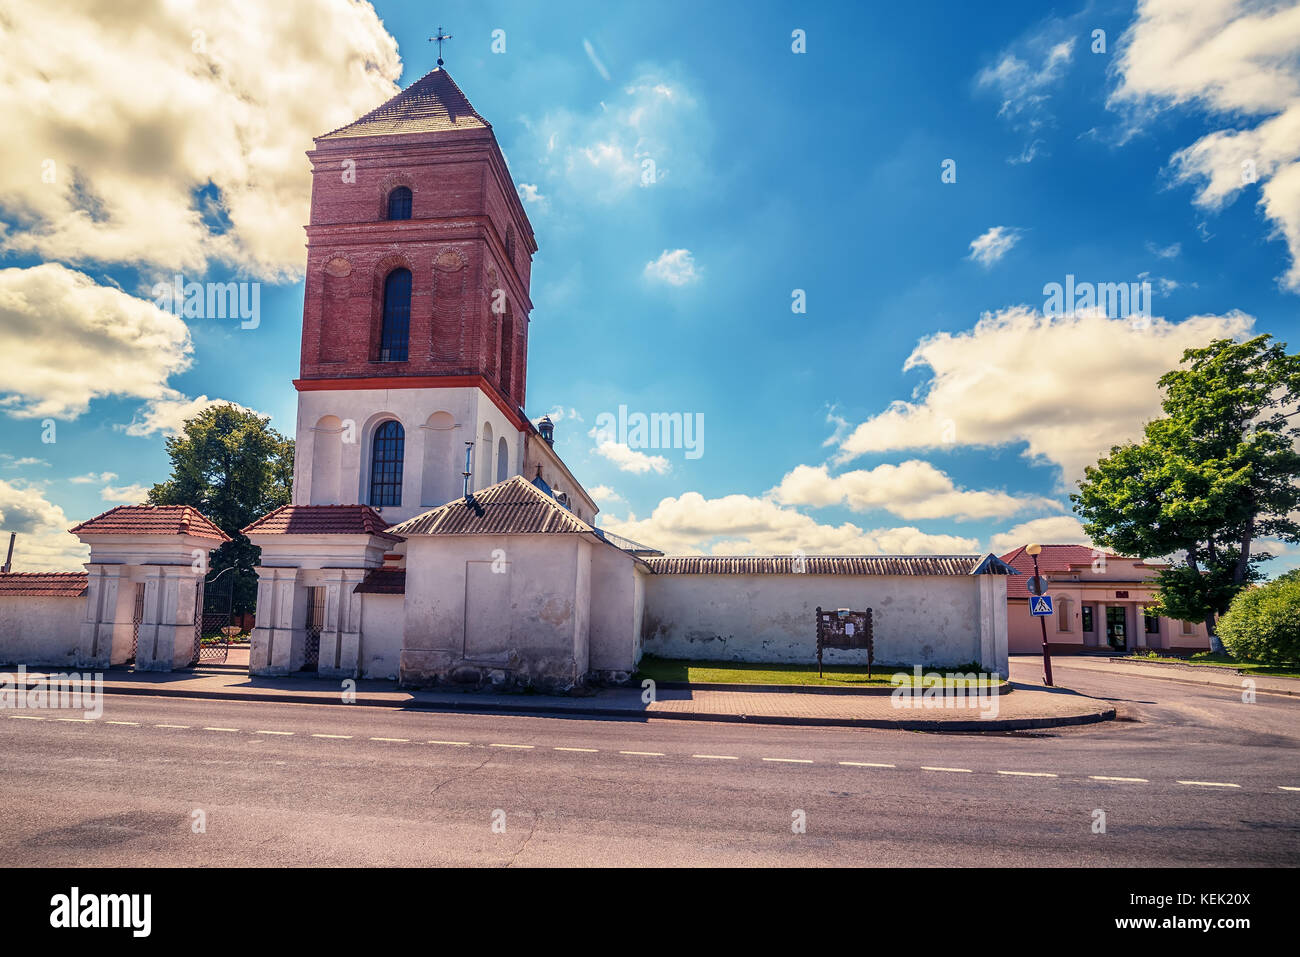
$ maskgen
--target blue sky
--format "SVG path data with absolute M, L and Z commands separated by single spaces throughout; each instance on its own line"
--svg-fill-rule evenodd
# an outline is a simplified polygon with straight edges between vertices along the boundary
M 374 13 L 338 2 L 290 26 L 204 11 L 149 25 L 157 36 L 180 36 L 179 52 L 123 37 L 70 6 L 53 47 L 25 54 L 1 73 L 18 130 L 0 158 L 32 170 L 54 157 L 72 186 L 0 178 L 0 295 L 51 296 L 64 338 L 23 332 L 22 369 L 0 378 L 0 508 L 33 541 L 35 564 L 76 564 L 55 533 L 167 477 L 164 436 L 180 410 L 221 398 L 261 411 L 292 436 L 301 309 L 310 136 L 346 122 L 433 67 L 435 27 L 447 28 L 446 68 L 494 128 L 536 232 L 527 413 L 556 417 L 557 449 L 602 504 L 602 524 L 672 552 L 1004 551 L 1023 540 L 1082 541 L 1065 498 L 1083 466 L 1112 443 L 1133 439 L 1159 403 L 1154 380 L 1191 344 L 1259 331 L 1296 341 L 1300 158 L 1283 125 L 1300 115 L 1300 64 L 1277 41 L 1296 32 L 1293 15 L 1232 7 L 1167 16 L 1165 0 L 1149 4 L 909 4 L 902 11 L 865 4 L 689 4 L 375 3 Z M 248 331 L 227 320 L 189 319 L 183 331 L 143 315 L 152 282 L 180 271 L 189 279 L 261 280 L 261 324 Z M 704 452 L 599 448 L 596 417 L 618 409 L 703 415 Z M 1044 318 L 1044 286 L 1070 275 L 1087 282 L 1151 282 L 1152 317 L 1085 315 Z M 25 73 L 55 54 L 72 61 L 35 99 L 65 100 L 96 35 L 113 74 L 80 110 L 37 111 Z M 66 352 L 101 306 L 132 332 L 105 340 L 105 362 Z M 184 229 L 130 199 L 155 188 L 191 206 Z M 47 35 L 54 22 L 33 5 L 4 44 Z M 223 80 L 194 68 L 192 55 L 220 59 Z M 64 273 L 34 273 L 45 262 L 85 275 L 91 290 Z M 23 308 L 10 306 L 0 319 L 21 332 Z M 42 443 L 42 422 L 54 418 L 58 441 Z M 141 87 L 176 91 L 140 104 Z M 807 313 L 791 311 L 793 291 L 804 290 Z M 203 214 L 204 196 L 230 208 Z M 198 29 L 204 50 L 185 50 Z

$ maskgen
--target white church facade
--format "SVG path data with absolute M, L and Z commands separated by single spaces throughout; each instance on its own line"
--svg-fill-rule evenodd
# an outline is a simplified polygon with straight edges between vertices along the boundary
M 814 661 L 816 607 L 873 608 L 878 662 L 977 666 L 1007 674 L 1007 566 L 994 556 L 672 557 L 599 529 L 597 505 L 555 451 L 550 420 L 534 423 L 525 415 L 531 264 L 537 243 L 492 130 L 444 70 L 436 69 L 365 117 L 316 139 L 305 287 L 292 502 L 241 530 L 262 551 L 249 671 L 262 676 L 309 670 L 332 676 L 390 678 L 410 687 L 441 683 L 564 690 L 589 683 L 627 680 L 646 651 L 670 657 L 764 661 Z M 199 543 L 178 515 L 133 505 L 123 538 L 94 542 L 86 594 L 61 580 L 62 598 L 85 604 L 78 635 L 45 644 L 29 627 L 22 640 L 12 637 L 28 590 L 20 575 L 0 575 L 0 659 L 36 661 L 47 647 L 49 663 L 122 664 L 127 603 L 118 590 L 105 602 L 105 578 L 153 581 L 155 614 L 172 622 L 175 641 L 150 657 L 151 667 L 186 667 L 191 651 L 176 629 L 203 588 L 165 590 L 196 550 L 220 545 L 215 537 Z M 832 652 L 829 661 L 859 661 L 863 652 Z M 78 527 L 86 537 L 110 512 Z

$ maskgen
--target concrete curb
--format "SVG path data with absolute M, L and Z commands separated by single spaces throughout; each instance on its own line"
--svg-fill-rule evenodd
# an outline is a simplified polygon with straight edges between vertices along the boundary
M 1205 687 L 1216 687 L 1240 692 L 1240 684 L 1231 684 L 1205 679 L 1197 679 L 1189 677 L 1178 677 L 1170 675 L 1143 673 L 1129 671 L 1124 673 L 1125 677 L 1154 679 Z M 1270 694 L 1287 697 L 1293 697 L 1300 696 L 1300 687 L 1294 690 L 1290 689 L 1258 688 L 1254 689 L 1256 694 Z M 1234 677 L 1243 678 L 1250 678 L 1255 676 L 1237 673 Z M 1275 678 L 1279 676 L 1257 676 L 1261 678 Z
M 1031 718 L 995 718 L 987 720 L 941 720 L 877 718 L 850 718 L 657 711 L 633 711 L 621 708 L 583 707 L 559 704 L 458 701 L 396 701 L 359 695 L 351 705 L 346 705 L 336 696 L 307 697 L 273 692 L 237 692 L 172 689 L 151 686 L 131 687 L 106 687 L 104 694 L 115 694 L 215 700 L 231 700 L 306 704 L 323 706 L 356 706 L 497 714 L 562 715 L 573 717 L 609 717 L 633 720 L 658 719 L 797 726 L 863 728 L 935 732 L 980 732 L 1025 730 L 1097 723 L 1115 718 L 1115 709 L 1109 706 L 1082 714 Z
M 831 686 L 776 685 L 770 684 L 740 684 L 716 682 L 674 682 L 656 681 L 656 687 L 670 690 L 699 691 L 726 691 L 752 693 L 775 693 L 828 694 L 866 696 L 890 696 L 898 689 L 892 686 L 875 686 L 864 688 L 851 688 Z M 990 687 L 993 694 L 999 696 L 1010 694 L 1014 690 L 1010 681 L 1005 681 L 1000 685 Z

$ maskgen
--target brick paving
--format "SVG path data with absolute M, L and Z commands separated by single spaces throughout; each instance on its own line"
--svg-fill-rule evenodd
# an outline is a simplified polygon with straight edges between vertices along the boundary
M 401 690 L 388 681 L 356 680 L 356 705 L 498 712 L 552 713 L 578 715 L 727 721 L 926 730 L 1003 730 L 1087 723 L 1114 717 L 1114 709 L 1107 702 L 1066 690 L 1016 683 L 1013 693 L 991 698 L 944 701 L 944 707 L 901 706 L 891 695 L 831 695 L 814 693 L 659 689 L 655 701 L 645 705 L 640 688 L 603 689 L 584 696 L 556 696 L 449 691 Z M 235 667 L 168 673 L 140 673 L 112 670 L 104 674 L 104 693 L 326 704 L 343 704 L 342 681 L 306 675 L 282 677 L 251 677 Z M 48 670 L 28 670 L 29 678 L 42 680 Z

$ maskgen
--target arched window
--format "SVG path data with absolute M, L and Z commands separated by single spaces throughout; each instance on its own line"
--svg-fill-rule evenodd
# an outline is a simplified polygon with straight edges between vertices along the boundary
M 388 212 L 387 219 L 392 220 L 406 220 L 412 217 L 412 193 L 409 188 L 402 186 L 393 189 L 388 198 Z
M 404 452 L 404 430 L 400 423 L 394 420 L 387 420 L 376 430 L 372 445 L 370 491 L 370 506 L 400 506 L 401 498 Z
M 385 281 L 383 301 L 383 320 L 381 334 L 379 361 L 408 361 L 408 350 L 412 273 L 404 268 L 399 268 L 390 273 Z
M 506 438 L 504 436 L 499 439 L 497 457 L 496 482 L 505 481 L 509 476 L 509 452 Z

